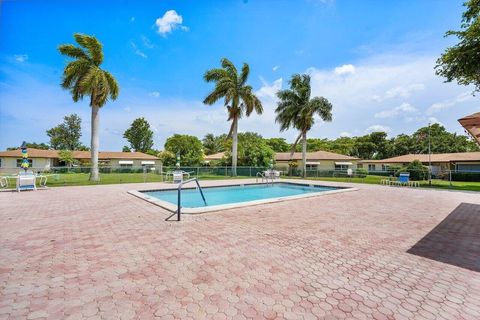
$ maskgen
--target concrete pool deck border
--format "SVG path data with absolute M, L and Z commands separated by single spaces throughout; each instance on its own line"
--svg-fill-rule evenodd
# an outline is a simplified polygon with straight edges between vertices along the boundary
M 325 184 L 312 181 L 312 183 L 302 183 L 283 180 L 272 182 L 277 185 L 278 183 L 305 186 L 325 187 L 338 188 L 334 190 L 315 192 L 305 194 L 281 197 L 277 197 L 265 199 L 241 202 L 220 205 L 216 205 L 194 208 L 186 207 L 182 207 L 182 214 L 198 214 L 225 210 L 229 209 L 260 205 L 313 197 L 326 195 L 353 191 L 357 191 L 359 188 L 332 186 L 334 185 L 325 185 Z M 130 194 L 141 199 L 174 213 L 176 212 L 177 206 L 169 202 L 161 200 L 157 198 L 149 196 L 143 192 L 150 191 L 174 191 L 179 189 L 173 186 L 170 188 L 166 188 L 151 190 L 132 190 L 126 191 Z M 200 186 L 203 188 L 228 187 L 263 184 L 262 183 L 252 182 L 247 183 L 220 184 L 205 186 Z M 196 188 L 188 187 L 181 190 L 194 189 Z

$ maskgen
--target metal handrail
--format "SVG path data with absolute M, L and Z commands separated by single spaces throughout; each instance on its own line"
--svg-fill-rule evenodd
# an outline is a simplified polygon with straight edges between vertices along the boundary
M 258 182 L 259 175 L 261 178 L 261 182 L 263 182 L 263 180 L 265 177 L 263 173 L 261 172 L 257 172 L 256 177 L 256 182 Z
M 197 178 L 192 178 L 179 183 L 178 188 L 178 193 L 177 212 L 177 221 L 180 221 L 181 219 L 181 194 L 182 186 L 188 183 L 195 181 L 197 185 L 205 205 L 206 207 L 207 205 L 207 203 L 203 193 L 203 191 L 199 183 Z

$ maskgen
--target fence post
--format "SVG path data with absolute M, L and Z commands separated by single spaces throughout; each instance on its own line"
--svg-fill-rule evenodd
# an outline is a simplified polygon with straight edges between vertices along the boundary
M 249 170 L 249 177 L 253 176 L 252 175 L 252 169 L 250 165 Z
M 452 171 L 450 168 L 449 173 L 449 188 L 452 188 Z

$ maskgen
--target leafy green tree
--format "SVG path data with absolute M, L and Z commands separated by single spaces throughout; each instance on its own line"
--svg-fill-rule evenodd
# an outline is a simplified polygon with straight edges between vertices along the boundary
M 123 146 L 122 151 L 123 152 L 131 152 L 131 151 L 130 147 L 126 146 Z
M 413 149 L 413 141 L 411 137 L 409 135 L 405 134 L 401 134 L 391 139 L 390 143 L 391 143 L 393 148 L 392 155 L 393 156 L 398 156 L 407 154 L 412 153 Z
M 228 137 L 232 137 L 232 175 L 236 176 L 238 144 L 238 121 L 245 115 L 248 117 L 254 111 L 258 114 L 263 113 L 263 108 L 261 102 L 254 93 L 252 88 L 247 82 L 250 70 L 248 64 L 244 63 L 240 75 L 232 62 L 225 58 L 221 59 L 221 68 L 217 68 L 209 70 L 203 75 L 206 82 L 215 82 L 215 88 L 203 101 L 205 104 L 212 105 L 221 99 L 224 99 L 224 105 L 227 109 L 228 113 L 228 121 L 232 121 L 231 127 L 229 132 Z
M 479 41 L 480 37 L 480 0 L 469 0 L 464 3 L 466 9 L 462 16 L 461 31 L 448 31 L 445 36 L 453 36 L 457 37 L 459 42 L 455 45 L 446 49 L 437 61 L 436 70 L 436 74 L 446 78 L 446 82 L 451 82 L 455 80 L 461 85 L 475 85 L 475 91 L 480 91 L 480 45 Z
M 412 135 L 412 153 L 427 153 L 428 149 L 429 135 L 430 137 L 430 145 L 432 153 L 444 153 L 461 152 L 478 151 L 479 149 L 477 145 L 471 140 L 468 137 L 448 132 L 441 124 L 432 124 L 429 129 L 428 125 L 419 129 Z
M 68 167 L 71 167 L 75 162 L 75 160 L 73 156 L 73 152 L 70 150 L 60 150 L 58 153 L 60 161 L 65 163 Z
M 243 133 L 238 133 L 238 164 L 241 166 L 268 167 L 274 159 L 274 152 L 271 147 L 267 144 L 266 140 L 262 138 L 262 136 L 256 133 L 252 132 L 247 132 Z M 227 151 L 223 160 L 227 163 L 230 163 L 231 157 L 231 153 Z M 231 143 L 231 140 L 228 142 Z
M 50 138 L 50 144 L 53 149 L 62 150 L 60 149 L 71 150 L 79 150 L 84 147 L 80 141 L 82 135 L 81 130 L 81 118 L 76 114 L 72 114 L 64 117 L 64 122 L 46 131 L 47 134 Z
M 102 49 L 102 45 L 95 37 L 77 33 L 73 36 L 79 46 L 68 44 L 60 45 L 58 49 L 61 54 L 74 59 L 67 64 L 64 70 L 62 80 L 62 88 L 70 90 L 74 102 L 81 100 L 86 96 L 90 98 L 91 116 L 91 160 L 92 166 L 90 176 L 90 181 L 99 181 L 98 159 L 99 143 L 99 109 L 106 104 L 109 99 L 114 100 L 118 97 L 119 91 L 119 86 L 116 80 L 111 74 L 100 67 L 104 58 Z
M 224 152 L 226 148 L 227 135 L 225 134 L 221 134 L 223 135 L 216 136 L 210 133 L 210 134 L 205 135 L 205 136 L 202 140 L 203 147 L 205 155 L 216 154 L 214 153 Z
M 330 151 L 331 147 L 331 141 L 326 138 L 325 139 L 315 138 L 307 138 L 307 152 L 314 152 L 323 150 L 324 151 Z M 301 152 L 302 150 L 302 146 L 297 144 L 295 148 L 296 152 Z
M 178 153 L 180 154 L 180 161 L 182 166 L 195 166 L 200 165 L 203 160 L 204 156 L 203 151 L 203 147 L 201 141 L 197 137 L 189 135 L 185 135 L 175 134 L 174 136 L 170 137 L 166 140 L 165 146 L 165 150 L 170 152 L 175 155 Z
M 48 144 L 44 143 L 39 143 L 31 142 L 33 143 L 26 142 L 26 147 L 29 148 L 33 148 L 37 149 L 46 150 L 50 149 L 50 147 Z M 19 146 L 15 147 L 7 147 L 6 151 L 7 150 L 15 150 L 19 149 Z
M 307 132 L 311 129 L 315 122 L 315 115 L 319 116 L 322 121 L 332 121 L 332 105 L 325 97 L 318 97 L 310 98 L 311 93 L 310 80 L 310 76 L 305 74 L 302 75 L 296 74 L 289 80 L 290 89 L 282 90 L 277 93 L 279 100 L 276 111 L 277 115 L 276 120 L 280 125 L 280 130 L 283 131 L 292 128 L 297 129 L 300 133 L 294 143 L 293 149 L 302 138 L 302 150 L 303 174 L 306 175 Z
M 164 150 L 166 151 L 161 151 L 156 155 L 160 160 L 161 161 L 163 166 L 169 167 L 170 166 L 174 166 L 176 162 L 176 155 L 172 152 L 168 151 Z
M 410 163 L 406 166 L 401 168 L 396 171 L 396 175 L 398 175 L 403 172 L 408 172 L 410 175 L 410 179 L 413 180 L 426 180 L 428 177 L 428 167 L 423 165 L 419 160 L 414 160 L 414 161 Z
M 123 136 L 130 144 L 130 148 L 136 151 L 141 152 L 148 152 L 152 148 L 154 143 L 153 138 L 154 132 L 150 128 L 150 124 L 143 118 L 138 118 L 133 121 L 129 129 L 125 131 Z
M 270 139 L 265 139 L 268 146 L 269 145 L 273 151 L 278 152 L 286 152 L 290 151 L 291 147 L 290 144 L 288 144 L 284 138 L 268 138 Z
M 353 155 L 353 151 L 355 142 L 353 138 L 349 137 L 341 137 L 329 142 L 331 143 L 330 144 L 329 151 L 346 155 Z

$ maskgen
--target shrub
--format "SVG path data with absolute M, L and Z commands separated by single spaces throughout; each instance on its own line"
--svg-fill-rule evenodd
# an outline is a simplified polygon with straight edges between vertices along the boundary
M 404 172 L 408 172 L 410 175 L 410 179 L 413 180 L 426 180 L 428 177 L 428 167 L 424 166 L 420 161 L 416 160 L 407 165 L 407 166 L 400 168 L 396 173 L 397 177 L 400 173 Z

